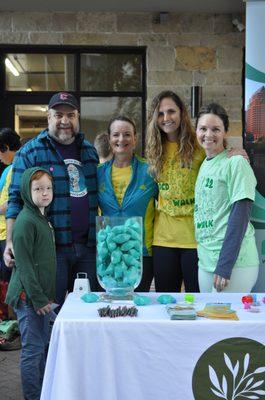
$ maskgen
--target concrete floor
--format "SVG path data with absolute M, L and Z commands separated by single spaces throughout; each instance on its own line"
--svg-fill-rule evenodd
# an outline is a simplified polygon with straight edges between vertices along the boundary
M 0 400 L 23 400 L 23 397 L 21 387 L 20 377 L 19 364 L 20 350 L 6 351 L 0 351 Z

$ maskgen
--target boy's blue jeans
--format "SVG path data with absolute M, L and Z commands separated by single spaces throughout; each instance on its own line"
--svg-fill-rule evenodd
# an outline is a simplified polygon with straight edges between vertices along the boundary
M 22 348 L 20 362 L 21 377 L 23 393 L 26 400 L 39 400 L 40 398 L 42 384 L 46 359 L 46 352 L 49 339 L 49 325 L 50 315 L 40 316 L 34 311 L 33 307 L 24 301 L 20 300 L 16 309 L 20 332 L 21 336 Z

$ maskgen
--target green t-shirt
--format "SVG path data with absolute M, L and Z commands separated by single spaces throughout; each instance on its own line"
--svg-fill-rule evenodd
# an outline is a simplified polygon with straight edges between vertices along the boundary
M 196 238 L 198 245 L 199 267 L 206 271 L 214 272 L 217 264 L 224 239 L 227 227 L 228 220 L 233 203 L 246 198 L 254 201 L 255 195 L 256 178 L 248 162 L 241 156 L 235 156 L 228 158 L 226 150 L 210 160 L 204 160 L 199 172 L 195 189 L 195 210 L 194 217 Z M 259 263 L 255 241 L 254 230 L 253 226 L 249 223 L 241 245 L 240 252 L 234 267 L 244 267 L 257 266 Z

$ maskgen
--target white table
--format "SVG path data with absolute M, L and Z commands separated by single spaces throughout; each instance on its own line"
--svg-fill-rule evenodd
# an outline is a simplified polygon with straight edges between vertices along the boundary
M 228 321 L 201 319 L 194 321 L 170 321 L 164 306 L 154 301 L 159 294 L 150 292 L 153 304 L 149 306 L 139 307 L 138 318 L 123 317 L 112 319 L 98 317 L 97 309 L 106 305 L 106 303 L 85 303 L 73 294 L 68 296 L 64 305 L 54 324 L 47 361 L 41 400 L 169 400 L 190 400 L 194 398 L 192 390 L 192 376 L 195 365 L 204 351 L 217 342 L 228 338 L 241 337 L 255 340 L 265 345 L 265 304 L 260 307 L 260 312 L 256 314 L 245 311 L 241 303 L 242 294 L 196 294 L 196 309 L 202 309 L 206 301 L 232 302 L 232 308 L 237 310 L 240 321 Z M 178 301 L 183 301 L 184 294 L 174 294 Z

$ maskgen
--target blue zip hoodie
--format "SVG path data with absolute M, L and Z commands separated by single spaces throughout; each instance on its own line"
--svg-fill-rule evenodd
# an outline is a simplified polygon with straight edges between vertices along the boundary
M 143 242 L 144 243 L 143 252 L 143 256 L 150 256 L 153 237 L 154 209 L 154 202 L 158 194 L 158 188 L 156 183 L 152 177 L 148 174 L 148 165 L 145 159 L 135 155 L 132 160 L 132 174 L 130 182 L 125 192 L 121 206 L 116 197 L 112 183 L 112 168 L 113 160 L 108 161 L 98 166 L 98 202 L 103 215 L 121 217 L 126 217 L 139 216 L 143 218 L 143 231 L 144 235 Z

